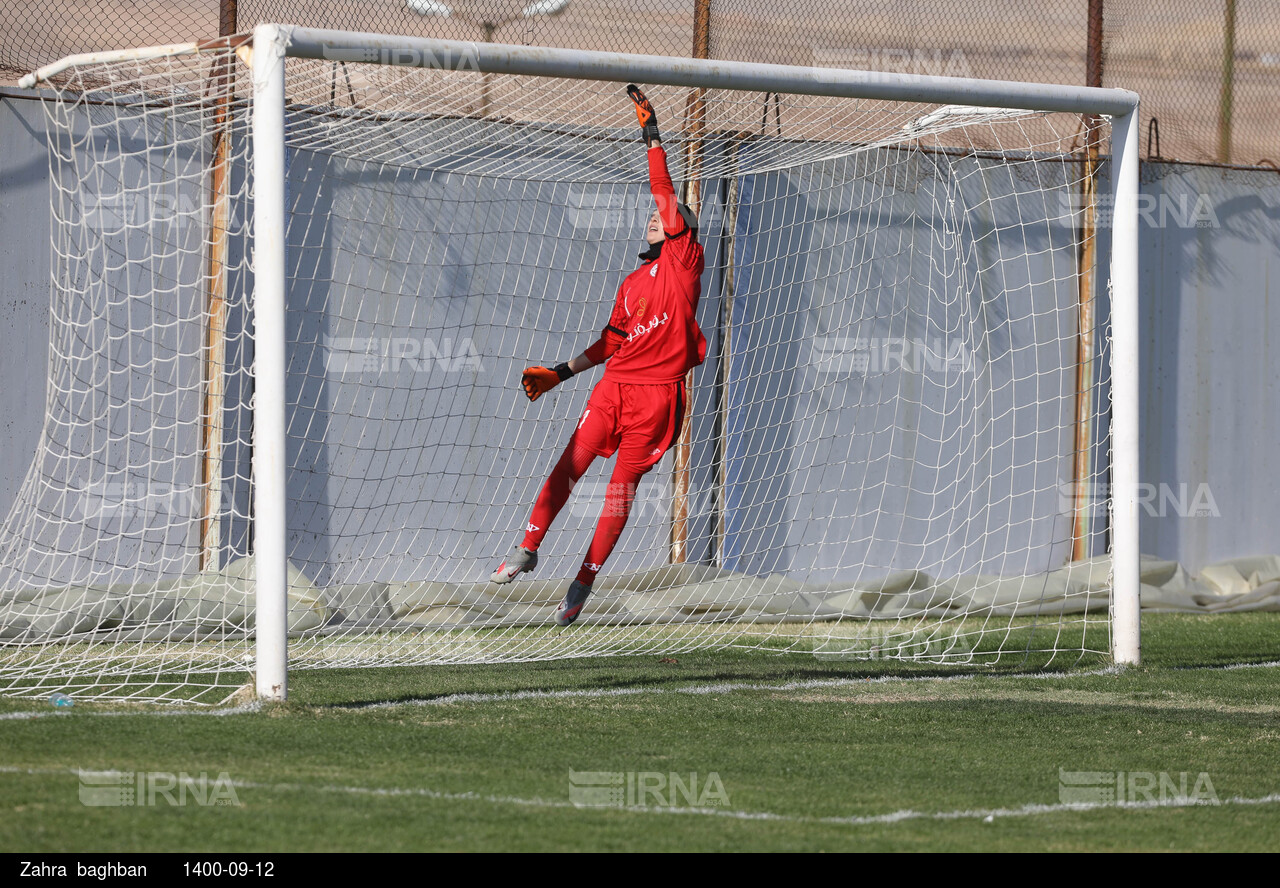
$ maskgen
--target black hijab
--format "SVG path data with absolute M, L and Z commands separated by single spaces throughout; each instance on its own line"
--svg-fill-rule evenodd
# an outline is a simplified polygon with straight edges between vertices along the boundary
M 698 218 L 686 204 L 678 203 L 677 208 L 692 236 L 696 239 L 698 227 Z M 657 260 L 660 256 L 663 242 L 647 245 L 646 250 L 637 255 L 644 262 Z

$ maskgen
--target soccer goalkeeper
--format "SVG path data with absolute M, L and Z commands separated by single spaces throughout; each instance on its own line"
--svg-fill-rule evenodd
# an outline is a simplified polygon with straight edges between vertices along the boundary
M 676 200 L 652 105 L 634 84 L 626 88 L 635 108 L 647 148 L 651 190 L 657 205 L 646 230 L 647 250 L 639 255 L 643 264 L 622 281 L 610 319 L 598 341 L 568 362 L 551 367 L 528 367 L 521 380 L 531 402 L 574 375 L 608 361 L 602 380 L 597 383 L 564 452 L 540 492 L 521 543 L 490 577 L 494 583 L 507 583 L 537 566 L 537 548 L 576 484 L 596 457 L 618 456 L 599 521 L 581 568 L 553 617 L 558 625 L 568 626 L 578 618 L 597 574 L 611 553 L 625 525 L 639 479 L 653 467 L 677 438 L 685 409 L 684 374 L 705 359 L 706 342 L 695 319 L 704 267 L 704 249 L 697 241 L 697 220 L 691 210 Z

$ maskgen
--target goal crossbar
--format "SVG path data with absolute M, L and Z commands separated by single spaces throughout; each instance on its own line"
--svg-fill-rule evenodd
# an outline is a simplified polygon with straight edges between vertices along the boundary
M 1122 89 L 1083 87 L 711 60 L 408 37 L 298 27 L 265 25 L 276 29 L 287 56 L 331 61 L 368 62 L 374 52 L 379 64 L 571 79 L 620 82 L 636 81 L 670 86 L 920 103 L 961 104 L 1042 111 L 1121 116 L 1136 109 L 1138 94 Z

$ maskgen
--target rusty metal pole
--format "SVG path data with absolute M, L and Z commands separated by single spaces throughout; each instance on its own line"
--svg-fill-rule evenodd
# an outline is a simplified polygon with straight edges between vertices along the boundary
M 481 117 L 487 116 L 491 102 L 491 74 L 487 72 L 482 75 L 482 88 L 481 103 L 479 113 Z M 488 21 L 481 22 L 484 33 L 483 39 L 485 43 L 492 43 L 496 30 L 502 23 L 492 23 Z
M 231 95 L 234 81 L 233 56 L 229 52 L 215 65 L 211 77 L 214 96 L 212 128 L 212 155 L 209 183 L 209 221 L 207 238 L 206 321 L 203 369 L 203 393 L 201 443 L 201 500 L 199 570 L 217 569 L 221 542 L 223 419 L 225 396 L 226 308 L 228 233 L 230 214 Z M 237 33 L 237 0 L 219 0 L 219 34 L 224 37 Z
M 1072 562 L 1090 557 L 1090 522 L 1094 491 L 1090 489 L 1093 466 L 1092 449 L 1096 347 L 1094 336 L 1095 306 L 1097 199 L 1097 176 L 1099 160 L 1101 117 L 1084 114 L 1085 140 L 1079 192 L 1082 215 L 1078 256 L 1078 317 L 1073 487 Z M 1103 0 L 1089 0 L 1086 72 L 1086 86 L 1101 87 L 1103 82 Z
M 693 374 L 690 370 L 685 379 L 685 415 L 674 450 L 672 517 L 670 548 L 670 563 L 682 563 L 688 561 L 688 538 L 691 442 L 692 392 Z M 686 107 L 686 120 L 688 128 L 683 201 L 698 215 L 701 209 L 700 173 L 706 117 L 706 90 L 698 87 L 691 94 Z M 692 54 L 694 58 L 709 59 L 710 17 L 710 0 L 695 0 Z
M 721 303 L 716 391 L 718 406 L 716 421 L 715 505 L 716 513 L 714 548 L 714 564 L 722 569 L 725 565 L 727 532 L 728 436 L 730 406 L 734 290 L 735 286 L 735 241 L 738 201 L 738 179 L 736 175 L 736 147 L 729 149 L 734 152 L 730 164 L 730 176 L 724 202 Z
M 1218 158 L 1221 163 L 1226 164 L 1231 162 L 1232 145 L 1232 126 L 1234 95 L 1234 67 L 1236 24 L 1236 0 L 1225 0 L 1225 11 L 1223 57 L 1223 68 L 1220 98 L 1219 122 Z
M 238 25 L 238 0 L 220 0 L 219 9 L 219 36 L 229 36 L 237 33 Z
M 711 0 L 695 0 L 693 47 L 693 58 L 710 59 L 709 45 L 710 31 L 710 16 Z

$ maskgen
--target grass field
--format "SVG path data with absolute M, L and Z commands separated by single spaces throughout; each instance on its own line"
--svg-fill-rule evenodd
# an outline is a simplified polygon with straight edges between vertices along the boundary
M 820 659 L 809 655 L 728 652 L 681 654 L 674 663 L 652 656 L 513 665 L 296 672 L 289 704 L 215 716 L 207 709 L 96 704 L 56 711 L 46 703 L 0 700 L 0 851 L 639 850 L 1273 850 L 1280 827 L 1280 614 L 1144 617 L 1144 667 L 1119 672 L 1086 666 L 1036 673 Z M 90 808 L 80 803 L 80 771 L 206 775 L 227 804 L 172 806 L 162 792 L 146 805 Z M 1064 805 L 1062 772 L 1120 772 L 1122 804 Z M 618 774 L 624 807 L 577 807 L 575 801 L 599 801 L 570 770 Z M 1193 806 L 1171 789 L 1175 784 L 1200 798 Z M 1085 778 L 1106 787 L 1113 776 Z

